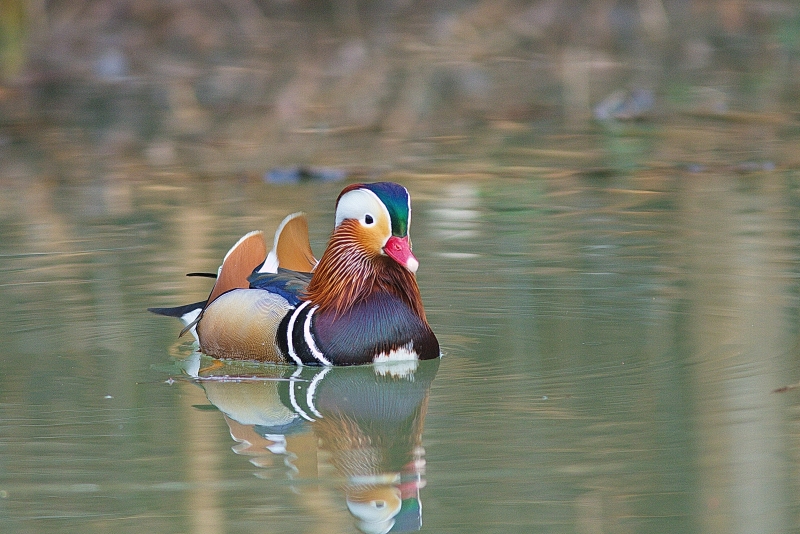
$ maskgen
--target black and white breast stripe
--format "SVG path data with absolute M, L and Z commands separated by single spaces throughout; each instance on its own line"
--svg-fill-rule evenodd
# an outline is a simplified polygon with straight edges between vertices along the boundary
M 279 344 L 290 360 L 298 365 L 324 365 L 329 366 L 333 364 L 318 347 L 313 335 L 312 328 L 313 315 L 318 308 L 316 304 L 312 306 L 310 301 L 305 301 L 297 307 L 294 311 L 287 315 L 286 329 L 281 328 L 280 340 Z
M 440 354 L 438 344 L 429 327 L 404 304 L 390 295 L 380 293 L 368 297 L 355 305 L 342 317 L 331 317 L 331 313 L 323 313 L 318 306 L 309 301 L 301 302 L 285 316 L 278 327 L 276 341 L 285 361 L 298 365 L 318 366 L 366 364 L 438 358 Z

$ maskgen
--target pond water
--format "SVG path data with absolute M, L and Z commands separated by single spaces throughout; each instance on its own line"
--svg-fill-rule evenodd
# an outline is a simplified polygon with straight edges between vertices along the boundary
M 667 1 L 274 2 L 10 1 L 0 16 L 0 533 L 382 533 L 787 533 L 800 531 L 800 41 L 800 6 L 794 1 Z M 303 209 L 309 217 L 312 244 L 319 257 L 332 227 L 335 198 L 346 183 L 394 180 L 409 187 L 415 208 L 411 232 L 426 313 L 444 351 L 441 360 L 406 367 L 303 368 L 227 363 L 218 369 L 183 337 L 177 321 L 147 313 L 146 308 L 194 303 L 209 294 L 210 280 L 184 274 L 215 271 L 228 248 L 249 230 L 273 231 L 285 215 Z
M 346 181 L 275 186 L 253 178 L 192 177 L 190 172 L 61 181 L 42 176 L 5 175 L 0 196 L 0 312 L 3 372 L 0 376 L 0 529 L 4 532 L 382 532 L 386 531 L 471 532 L 790 532 L 800 524 L 800 401 L 798 360 L 800 181 L 792 166 L 688 159 L 687 152 L 747 146 L 751 126 L 700 121 L 678 142 L 662 129 L 633 126 L 625 132 L 588 131 L 579 136 L 553 135 L 511 146 L 480 163 L 445 158 L 439 167 L 376 173 L 367 177 L 398 180 L 409 187 L 414 203 L 413 241 L 421 265 L 418 276 L 428 316 L 443 346 L 443 359 L 398 373 L 371 367 L 325 370 L 238 365 L 211 372 L 183 337 L 178 322 L 146 313 L 147 306 L 192 303 L 208 293 L 209 280 L 183 277 L 189 271 L 213 271 L 232 242 L 251 229 L 271 232 L 286 213 L 303 209 L 309 214 L 312 244 L 319 255 L 331 228 L 334 198 Z

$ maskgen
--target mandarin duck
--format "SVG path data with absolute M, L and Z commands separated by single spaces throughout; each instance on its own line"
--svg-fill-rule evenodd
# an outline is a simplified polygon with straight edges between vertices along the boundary
M 419 264 L 412 252 L 408 233 L 411 219 L 410 196 L 405 187 L 390 182 L 349 185 L 341 192 L 336 203 L 335 226 L 327 247 L 319 261 L 314 258 L 309 242 L 307 221 L 303 213 L 290 214 L 277 229 L 272 250 L 268 254 L 262 231 L 246 233 L 226 254 L 209 297 L 204 301 L 174 308 L 149 308 L 153 313 L 179 317 L 193 334 L 202 353 L 221 359 L 237 359 L 303 365 L 348 365 L 401 360 L 425 360 L 440 357 L 439 344 L 427 321 L 415 275 Z

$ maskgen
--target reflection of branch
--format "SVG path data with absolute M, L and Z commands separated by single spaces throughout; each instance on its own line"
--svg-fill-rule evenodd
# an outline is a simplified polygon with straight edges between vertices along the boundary
M 793 384 L 784 386 L 773 390 L 773 393 L 783 393 L 800 387 L 800 382 Z

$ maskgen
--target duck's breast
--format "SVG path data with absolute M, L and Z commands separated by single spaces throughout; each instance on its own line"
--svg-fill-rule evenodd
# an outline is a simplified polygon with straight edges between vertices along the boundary
M 437 339 L 426 322 L 415 314 L 405 303 L 388 294 L 376 294 L 357 304 L 352 309 L 338 316 L 333 312 L 316 314 L 312 323 L 312 330 L 320 351 L 324 353 L 331 362 L 340 365 L 359 364 L 384 361 L 392 359 L 417 359 L 421 360 L 439 357 L 439 347 Z

